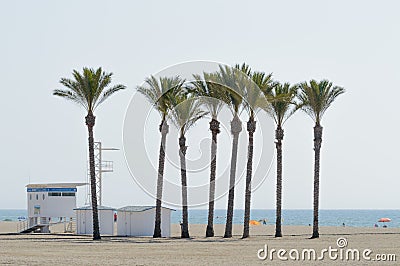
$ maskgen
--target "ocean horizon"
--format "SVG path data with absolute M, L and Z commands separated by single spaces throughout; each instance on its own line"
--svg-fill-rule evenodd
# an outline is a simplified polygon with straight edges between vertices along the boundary
M 390 223 L 384 223 L 389 227 L 400 227 L 400 210 L 379 210 L 357 209 L 322 209 L 319 213 L 319 222 L 320 226 L 343 226 L 344 222 L 345 226 L 356 227 L 372 227 L 376 224 L 383 227 L 383 224 L 378 222 L 378 219 L 385 217 L 392 219 Z M 302 225 L 307 226 L 312 223 L 313 211 L 306 209 L 286 209 L 282 211 L 283 225 Z M 267 225 L 275 225 L 275 209 L 253 209 L 251 212 L 251 220 L 266 220 Z M 24 209 L 0 209 L 0 221 L 17 221 L 22 217 L 26 217 L 28 212 Z M 207 224 L 208 213 L 208 209 L 189 209 L 189 224 Z M 214 215 L 214 224 L 224 224 L 226 217 L 226 209 L 216 209 Z M 236 209 L 234 211 L 233 224 L 243 224 L 244 209 Z M 172 211 L 171 220 L 172 225 L 180 223 L 182 215 L 181 210 Z

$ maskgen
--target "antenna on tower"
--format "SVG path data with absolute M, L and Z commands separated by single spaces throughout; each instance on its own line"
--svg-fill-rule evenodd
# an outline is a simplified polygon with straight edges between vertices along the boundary
M 97 200 L 98 206 L 102 206 L 102 173 L 113 172 L 113 161 L 103 161 L 102 158 L 102 151 L 116 151 L 120 149 L 114 148 L 106 148 L 102 147 L 102 143 L 100 142 L 94 142 L 95 162 L 95 170 L 96 184 Z M 90 182 L 90 173 L 89 169 L 90 167 L 88 164 L 88 178 Z M 89 194 L 88 192 L 89 199 L 91 199 L 90 192 L 91 194 L 91 190 L 89 188 Z

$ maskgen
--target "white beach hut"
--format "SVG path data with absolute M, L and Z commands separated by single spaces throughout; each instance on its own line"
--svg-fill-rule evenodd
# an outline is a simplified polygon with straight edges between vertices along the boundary
M 118 219 L 117 220 L 117 235 L 124 236 L 152 236 L 154 232 L 155 206 L 127 206 L 117 210 Z M 161 215 L 161 231 L 162 237 L 170 237 L 171 217 L 171 211 L 175 210 L 163 207 L 162 206 Z
M 92 207 L 90 206 L 87 206 L 74 209 L 76 212 L 76 234 L 92 234 L 93 230 Z M 98 206 L 99 224 L 100 230 L 100 234 L 107 235 L 114 235 L 114 217 L 115 209 L 110 207 Z

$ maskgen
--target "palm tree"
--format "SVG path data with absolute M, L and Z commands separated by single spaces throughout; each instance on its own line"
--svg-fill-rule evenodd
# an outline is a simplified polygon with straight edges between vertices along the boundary
M 95 170 L 94 151 L 94 143 L 93 128 L 95 124 L 95 118 L 94 113 L 95 109 L 109 97 L 116 92 L 120 90 L 125 89 L 125 85 L 117 85 L 110 87 L 112 74 L 104 72 L 101 67 L 96 70 L 84 67 L 82 74 L 75 70 L 73 70 L 73 75 L 74 79 L 61 78 L 60 83 L 65 86 L 68 90 L 61 90 L 57 89 L 53 91 L 53 95 L 61 97 L 79 104 L 83 106 L 87 112 L 85 119 L 88 130 L 89 158 L 91 194 L 91 200 L 93 219 L 93 240 L 101 240 L 99 225 L 97 199 Z
M 313 203 L 314 207 L 313 214 L 313 233 L 311 238 L 319 238 L 318 222 L 319 214 L 318 216 L 319 208 L 319 182 L 320 160 L 320 152 L 322 140 L 322 132 L 323 128 L 321 125 L 322 116 L 337 97 L 345 92 L 344 88 L 335 86 L 327 80 L 323 80 L 319 82 L 312 80 L 308 83 L 304 82 L 299 85 L 300 91 L 298 98 L 300 102 L 299 107 L 314 120 L 315 124 L 314 129 L 314 151 L 315 155 L 314 170 L 314 199 Z
M 233 137 L 232 144 L 232 149 L 230 173 L 228 200 L 227 212 L 225 230 L 224 238 L 228 238 L 232 237 L 233 210 L 234 208 L 234 194 L 236 174 L 238 143 L 239 135 L 242 130 L 242 123 L 239 118 L 239 112 L 242 106 L 243 99 L 240 90 L 240 84 L 243 73 L 237 69 L 227 66 L 220 66 L 219 69 L 215 74 L 215 83 L 220 89 L 225 91 L 225 95 L 224 100 L 228 106 L 229 106 L 233 116 L 231 123 L 231 133 Z
M 267 75 L 262 72 L 252 72 L 249 66 L 243 63 L 242 66 L 236 65 L 236 68 L 241 70 L 246 75 L 245 79 L 247 78 L 246 86 L 243 87 L 244 107 L 248 114 L 249 118 L 247 125 L 248 137 L 249 135 L 248 144 L 248 152 L 246 177 L 245 196 L 244 225 L 242 238 L 246 238 L 249 237 L 249 230 L 251 198 L 252 167 L 253 157 L 253 151 L 254 147 L 253 144 L 256 127 L 255 114 L 261 109 L 265 109 L 268 104 L 267 100 L 262 91 L 269 90 L 272 84 L 272 74 Z
M 145 80 L 145 85 L 137 88 L 138 92 L 144 95 L 159 113 L 161 117 L 161 122 L 159 126 L 159 130 L 161 134 L 161 141 L 159 151 L 158 173 L 157 182 L 156 208 L 155 219 L 155 223 L 153 237 L 158 238 L 162 236 L 161 227 L 161 209 L 163 186 L 164 167 L 165 161 L 166 138 L 169 131 L 168 116 L 173 107 L 172 100 L 181 89 L 184 82 L 180 77 L 160 77 L 158 80 L 154 75 Z
M 282 193 L 282 142 L 284 135 L 283 125 L 290 116 L 293 115 L 296 110 L 294 100 L 297 94 L 297 86 L 292 86 L 288 83 L 283 84 L 275 83 L 274 85 L 266 89 L 268 90 L 263 89 L 263 91 L 270 103 L 265 110 L 273 119 L 276 125 L 275 138 L 276 138 L 277 162 L 277 172 L 276 195 L 276 224 L 275 237 L 282 237 L 281 223 Z
M 217 142 L 217 136 L 220 132 L 220 123 L 218 120 L 218 115 L 224 105 L 224 98 L 226 95 L 223 90 L 220 89 L 218 85 L 213 83 L 215 80 L 215 74 L 203 73 L 203 78 L 198 75 L 194 75 L 195 81 L 192 82 L 196 96 L 200 97 L 200 100 L 211 115 L 210 127 L 211 135 L 212 135 L 211 146 L 210 183 L 209 194 L 208 223 L 206 229 L 206 237 L 214 237 L 214 232 L 213 224 L 214 216 L 215 185 L 216 172 Z
M 179 152 L 181 172 L 182 198 L 182 223 L 181 238 L 189 238 L 188 217 L 188 208 L 187 185 L 186 153 L 187 149 L 186 143 L 186 139 L 185 135 L 190 128 L 195 125 L 196 122 L 203 117 L 207 113 L 200 109 L 201 105 L 200 101 L 196 100 L 192 95 L 186 91 L 182 91 L 178 94 L 172 99 L 174 108 L 171 113 L 171 118 L 173 122 L 180 132 L 179 140 Z

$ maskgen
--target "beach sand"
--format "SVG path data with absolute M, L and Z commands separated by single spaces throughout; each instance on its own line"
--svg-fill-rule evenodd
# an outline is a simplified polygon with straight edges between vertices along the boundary
M 376 254 L 395 254 L 400 261 L 400 229 L 392 228 L 320 227 L 320 239 L 308 239 L 312 228 L 307 226 L 283 226 L 283 238 L 273 238 L 274 226 L 251 226 L 251 238 L 241 240 L 242 225 L 234 225 L 234 237 L 230 239 L 223 239 L 224 225 L 215 225 L 215 238 L 204 238 L 205 225 L 190 225 L 190 232 L 192 239 L 179 239 L 180 230 L 179 225 L 172 225 L 172 238 L 155 239 L 148 237 L 126 237 L 104 236 L 101 241 L 92 241 L 90 236 L 80 236 L 69 234 L 62 234 L 63 225 L 56 225 L 51 228 L 53 234 L 43 234 L 15 235 L 6 233 L 16 233 L 17 222 L 0 222 L 0 264 L 35 265 L 43 264 L 52 265 L 176 265 L 259 265 L 267 264 L 280 265 L 334 265 L 338 264 L 347 265 L 397 265 L 399 262 L 388 262 L 366 261 L 361 258 L 360 262 L 337 260 L 330 260 L 327 253 L 323 261 L 281 261 L 274 254 L 274 259 L 259 260 L 256 252 L 267 244 L 269 249 L 284 249 L 288 252 L 292 249 L 298 249 L 301 253 L 303 249 L 315 249 L 318 257 L 322 249 L 331 247 L 338 248 L 336 241 L 341 237 L 346 238 L 348 245 L 344 250 L 349 248 L 361 250 L 370 249 L 374 252 L 369 256 L 374 259 Z

